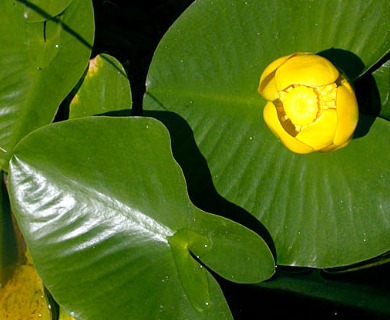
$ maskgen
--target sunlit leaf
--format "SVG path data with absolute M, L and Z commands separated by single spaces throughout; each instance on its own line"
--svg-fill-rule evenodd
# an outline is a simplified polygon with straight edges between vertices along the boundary
M 97 56 L 90 61 L 88 71 L 85 76 L 80 87 L 71 102 L 69 118 L 76 118 L 105 113 L 106 112 L 126 109 L 130 110 L 131 104 L 131 96 L 130 85 L 125 70 L 118 60 L 113 57 L 106 54 L 102 54 Z
M 187 179 L 190 195 L 197 206 L 209 211 L 217 211 L 221 205 L 239 208 L 257 218 L 270 233 L 275 244 L 278 264 L 317 267 L 332 267 L 351 264 L 374 257 L 390 249 L 390 199 L 388 195 L 390 176 L 388 138 L 390 134 L 390 125 L 387 120 L 362 114 L 354 140 L 345 149 L 326 154 L 297 155 L 286 150 L 264 125 L 262 111 L 265 101 L 257 93 L 259 77 L 266 66 L 279 57 L 298 51 L 315 52 L 327 57 L 346 73 L 349 78 L 360 80 L 360 76 L 368 77 L 389 51 L 390 12 L 387 1 L 311 1 L 253 1 L 198 0 L 175 23 L 161 41 L 155 53 L 148 75 L 145 108 L 167 125 L 172 136 L 175 157 L 179 162 Z M 375 81 L 364 81 L 370 86 L 357 87 L 360 107 L 372 114 L 381 106 Z M 381 100 L 386 96 L 386 68 L 385 76 L 376 74 Z
M 63 308 L 72 316 L 83 319 L 107 319 L 107 314 L 112 319 L 231 319 L 230 311 L 217 282 L 205 267 L 230 280 L 244 283 L 259 282 L 268 278 L 274 273 L 274 261 L 268 246 L 256 233 L 230 220 L 201 211 L 190 202 L 181 170 L 172 157 L 168 132 L 159 121 L 149 118 L 130 118 L 88 117 L 53 124 L 31 133 L 19 143 L 11 162 L 9 186 L 12 206 L 37 268 L 46 286 Z
M 73 0 L 61 15 L 52 17 L 49 21 L 33 22 L 27 21 L 24 16 L 25 8 L 24 3 L 12 1 L 0 1 L 0 8 L 0 118 L 0 168 L 6 170 L 15 145 L 24 136 L 35 129 L 52 122 L 60 103 L 77 83 L 84 71 L 88 63 L 91 51 L 94 32 L 93 10 L 91 1 Z M 53 2 L 41 1 L 40 4 Z

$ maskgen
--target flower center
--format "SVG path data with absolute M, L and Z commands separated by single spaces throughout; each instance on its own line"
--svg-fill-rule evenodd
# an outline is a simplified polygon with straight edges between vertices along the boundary
M 312 88 L 300 85 L 289 90 L 280 95 L 286 117 L 290 119 L 292 123 L 297 127 L 303 127 L 308 125 L 314 121 L 317 117 L 319 110 L 318 98 L 316 93 Z

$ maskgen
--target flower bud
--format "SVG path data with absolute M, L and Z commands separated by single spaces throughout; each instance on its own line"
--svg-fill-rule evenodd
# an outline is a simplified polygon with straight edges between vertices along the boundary
M 296 53 L 277 59 L 266 68 L 261 76 L 258 91 L 267 101 L 263 113 L 264 119 L 268 127 L 281 141 L 287 148 L 296 153 L 305 154 L 316 151 L 327 152 L 341 148 L 348 144 L 352 137 L 358 121 L 358 107 L 355 95 L 351 85 L 332 63 L 325 58 L 314 54 L 306 53 Z

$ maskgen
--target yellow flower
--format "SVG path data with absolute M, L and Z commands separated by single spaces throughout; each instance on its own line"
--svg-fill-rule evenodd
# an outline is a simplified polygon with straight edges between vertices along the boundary
M 336 68 L 333 64 L 323 57 L 309 53 L 295 53 L 280 58 L 268 65 L 261 76 L 258 91 L 268 101 L 264 109 L 263 115 L 266 123 L 271 130 L 287 148 L 296 153 L 305 154 L 316 151 L 327 152 L 341 148 L 348 144 L 351 139 L 358 121 L 358 106 L 354 92 L 348 81 Z

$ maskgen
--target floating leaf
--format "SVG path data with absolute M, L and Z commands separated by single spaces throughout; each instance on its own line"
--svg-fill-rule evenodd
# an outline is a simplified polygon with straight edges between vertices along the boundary
M 253 1 L 200 0 L 193 3 L 164 36 L 155 53 L 147 78 L 147 92 L 143 106 L 169 127 L 174 145 L 174 153 L 184 171 L 191 197 L 196 205 L 208 211 L 217 211 L 221 203 L 230 203 L 256 217 L 270 233 L 275 244 L 278 264 L 317 267 L 331 267 L 347 265 L 374 257 L 390 249 L 390 200 L 387 192 L 390 180 L 388 137 L 390 133 L 390 123 L 383 119 L 361 114 L 355 138 L 347 148 L 329 154 L 295 155 L 284 148 L 264 125 L 261 112 L 266 102 L 257 93 L 260 74 L 269 63 L 280 57 L 294 52 L 303 51 L 318 53 L 328 58 L 351 78 L 360 80 L 361 75 L 367 76 L 389 51 L 390 12 L 387 1 L 357 1 L 353 2 L 333 1 Z M 370 110 L 374 107 L 371 93 L 375 91 L 375 83 L 369 82 L 371 94 L 366 96 L 363 91 L 357 91 L 362 110 Z
M 53 121 L 56 112 L 61 102 L 76 84 L 85 70 L 90 56 L 94 32 L 93 10 L 91 1 L 74 0 L 60 16 L 53 16 L 49 21 L 33 22 L 27 21 L 24 16 L 25 7 L 23 3 L 12 1 L 0 1 L 0 11 L 2 15 L 0 26 L 0 128 L 0 169 L 7 170 L 8 162 L 12 155 L 14 147 L 20 139 L 30 132 Z M 47 9 L 44 5 L 41 10 Z
M 219 286 L 205 266 L 226 278 L 236 282 L 259 282 L 268 278 L 274 273 L 274 261 L 268 246 L 256 233 L 230 220 L 201 211 L 190 202 L 182 172 L 172 157 L 168 132 L 157 120 L 149 118 L 130 118 L 88 117 L 53 124 L 31 133 L 19 143 L 10 166 L 10 188 L 11 202 L 35 264 L 45 284 L 56 300 L 73 317 L 87 319 L 107 319 L 108 312 L 111 319 L 185 319 L 220 319 L 231 318 L 230 312 Z
M 113 57 L 106 54 L 97 55 L 97 56 L 90 61 L 88 70 L 82 83 L 70 104 L 70 113 L 69 118 L 74 118 L 83 117 L 91 115 L 95 115 L 113 111 L 126 109 L 130 110 L 131 104 L 131 96 L 130 85 L 125 70 L 118 60 Z

